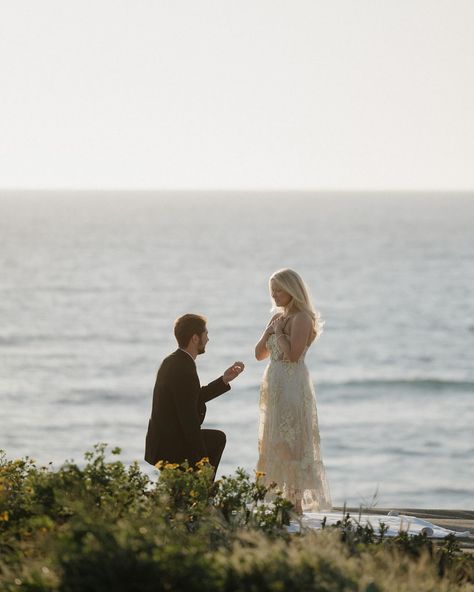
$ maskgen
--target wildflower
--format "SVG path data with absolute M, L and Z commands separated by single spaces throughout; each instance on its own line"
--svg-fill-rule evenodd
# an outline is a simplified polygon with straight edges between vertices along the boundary
M 6 511 L 4 511 L 4 512 L 0 514 L 0 522 L 5 522 L 9 520 L 9 513 Z
M 170 469 L 173 470 L 179 467 L 179 464 L 177 463 L 167 463 L 165 466 L 166 469 Z
M 163 462 L 165 461 L 159 460 L 155 465 L 156 468 L 160 470 L 162 469 L 165 463 Z
M 255 474 L 257 479 L 265 476 L 266 474 L 265 472 L 259 471 L 255 471 Z

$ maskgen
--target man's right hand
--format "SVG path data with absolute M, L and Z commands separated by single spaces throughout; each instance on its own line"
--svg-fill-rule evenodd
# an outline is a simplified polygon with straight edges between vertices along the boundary
M 238 376 L 244 370 L 245 366 L 243 362 L 237 361 L 227 369 L 226 369 L 223 375 L 223 380 L 225 384 L 227 384 Z

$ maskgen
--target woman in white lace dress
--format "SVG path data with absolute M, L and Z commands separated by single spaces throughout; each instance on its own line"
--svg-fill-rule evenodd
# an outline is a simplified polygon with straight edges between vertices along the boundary
M 294 504 L 297 512 L 326 510 L 331 508 L 330 494 L 320 450 L 320 441 L 314 389 L 304 358 L 309 347 L 322 331 L 322 323 L 311 302 L 307 287 L 299 275 L 291 269 L 283 269 L 271 275 L 270 286 L 271 296 L 279 312 L 273 316 L 256 346 L 255 354 L 258 361 L 271 357 L 264 374 L 260 391 L 259 454 L 257 471 L 264 473 L 263 479 L 266 484 L 275 482 L 286 498 Z

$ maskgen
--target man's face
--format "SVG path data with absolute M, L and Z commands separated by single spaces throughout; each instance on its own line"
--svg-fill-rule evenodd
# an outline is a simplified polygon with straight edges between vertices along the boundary
M 198 347 L 198 355 L 206 353 L 205 352 L 205 347 L 209 340 L 207 326 L 204 331 L 200 336 L 200 341 Z

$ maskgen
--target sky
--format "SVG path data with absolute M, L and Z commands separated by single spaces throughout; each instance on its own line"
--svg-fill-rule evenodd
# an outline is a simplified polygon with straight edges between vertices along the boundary
M 468 0 L 95 0 L 0 0 L 0 189 L 51 189 L 256 190 L 474 190 L 474 2 Z

